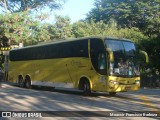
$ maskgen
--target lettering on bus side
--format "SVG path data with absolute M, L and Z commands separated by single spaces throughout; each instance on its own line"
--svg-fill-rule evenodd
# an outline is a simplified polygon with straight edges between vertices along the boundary
M 35 63 L 30 66 L 34 67 L 40 67 L 40 64 L 36 63 Z
M 72 60 L 71 63 L 72 66 L 78 66 L 76 67 L 81 66 L 82 63 L 79 61 Z
M 81 61 L 78 61 L 72 60 L 71 63 L 72 66 L 75 66 L 80 68 L 82 67 L 86 67 L 88 66 L 84 66 Z

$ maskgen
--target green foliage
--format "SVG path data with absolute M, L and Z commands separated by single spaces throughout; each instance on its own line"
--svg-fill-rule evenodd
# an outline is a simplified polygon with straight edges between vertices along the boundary
M 124 28 L 119 30 L 118 30 L 117 34 L 118 32 L 117 37 L 119 37 L 126 38 L 134 41 L 135 43 L 140 44 L 140 43 L 143 39 L 144 40 L 150 39 L 142 33 L 138 28 L 130 28 L 132 29 L 126 28 Z
M 3 9 L 5 13 L 10 12 L 10 13 L 17 12 L 22 12 L 31 10 L 35 9 L 33 10 L 41 10 L 47 7 L 48 8 L 51 10 L 55 9 L 59 9 L 65 1 L 66 0 L 0 0 L 0 7 L 3 8 Z
M 128 28 L 124 28 L 118 29 L 117 26 L 116 22 L 113 20 L 109 21 L 109 24 L 104 23 L 103 21 L 97 22 L 96 23 L 92 20 L 89 21 L 91 22 L 84 22 L 80 21 L 73 24 L 72 27 L 72 31 L 74 36 L 77 37 L 95 36 L 105 36 L 116 37 L 130 39 L 137 43 L 138 45 L 139 41 L 148 39 L 148 37 L 146 37 L 143 33 L 142 34 L 138 28 L 134 28 L 130 29 Z
M 72 31 L 75 37 L 83 37 L 87 36 L 100 35 L 104 35 L 106 30 L 108 27 L 108 26 L 106 23 L 105 25 L 103 21 L 101 21 L 96 23 L 92 20 L 91 19 L 90 23 L 86 22 L 82 22 L 82 21 L 77 22 L 72 25 Z
M 156 69 L 158 69 L 160 72 L 160 66 L 159 62 L 160 58 L 160 40 L 157 38 L 153 38 L 155 39 L 150 39 L 141 41 L 140 44 L 141 49 L 145 50 L 145 52 L 146 50 L 149 56 L 150 61 L 148 67 L 152 69 L 154 71 Z
M 22 42 L 27 45 L 31 44 L 35 44 L 40 41 L 43 41 L 50 40 L 50 35 L 48 30 L 48 26 L 45 24 L 40 23 L 40 21 L 42 21 L 49 15 L 42 13 L 41 13 L 35 16 L 31 11 L 33 10 L 35 13 L 35 9 L 37 11 L 43 10 L 41 9 L 49 8 L 50 10 L 57 9 L 61 8 L 62 4 L 66 1 L 64 0 L 0 0 L 0 8 L 5 14 L 0 15 L 0 25 L 1 23 L 0 30 L 0 35 L 2 39 L 4 36 L 8 38 L 10 44 L 12 44 Z M 0 40 L 3 41 L 3 39 Z M 31 16 L 32 14 L 32 18 Z
M 10 14 L 0 15 L 0 34 L 1 37 L 5 36 L 9 39 L 9 43 L 12 44 L 17 44 L 21 42 L 23 42 L 25 44 L 31 44 L 39 42 L 37 41 L 42 41 L 47 38 L 49 38 L 48 32 L 45 28 L 45 26 L 41 26 L 41 24 L 37 21 L 33 20 L 33 18 L 29 16 L 27 12 L 15 13 Z M 2 38 L 1 41 L 3 41 Z
M 95 7 L 89 12 L 87 16 L 87 20 L 93 19 L 96 22 L 103 20 L 106 24 L 111 19 L 115 19 L 120 27 L 125 28 L 127 27 L 128 28 L 136 27 L 140 29 L 142 31 L 149 36 L 154 33 L 158 33 L 159 33 L 160 23 L 160 8 L 159 10 L 160 1 L 158 0 L 116 0 L 95 0 L 95 4 L 94 2 Z M 155 35 L 157 34 L 153 34 Z
M 73 36 L 72 35 L 70 20 L 69 17 L 65 16 L 60 16 L 56 15 L 55 17 L 56 21 L 55 24 L 51 25 L 49 25 L 49 32 L 51 36 L 51 39 L 66 39 Z

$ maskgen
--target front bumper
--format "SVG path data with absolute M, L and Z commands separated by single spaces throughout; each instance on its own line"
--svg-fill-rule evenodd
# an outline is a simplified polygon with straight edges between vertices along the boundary
M 108 92 L 123 92 L 132 91 L 136 91 L 140 89 L 140 77 L 128 78 L 116 77 L 110 76 L 108 80 Z

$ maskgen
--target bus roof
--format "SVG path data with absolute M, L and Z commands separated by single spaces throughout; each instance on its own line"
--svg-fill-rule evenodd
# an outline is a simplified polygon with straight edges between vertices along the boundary
M 133 42 L 131 40 L 123 38 L 113 37 L 109 37 L 95 36 L 89 36 L 91 37 L 86 37 L 76 38 L 62 39 L 56 40 L 45 42 L 40 43 L 37 45 L 43 45 L 53 43 L 57 43 L 66 42 L 78 40 L 91 39 L 95 39 L 93 38 L 97 39 L 95 38 L 99 39 L 106 40 L 104 39 L 116 40 L 128 41 Z
M 32 45 L 20 48 L 16 48 L 12 50 L 14 50 L 28 48 L 37 47 L 51 44 L 55 44 L 67 42 L 80 40 L 89 39 L 98 39 L 107 40 L 105 39 L 113 40 L 117 40 L 126 41 L 133 42 L 131 40 L 122 38 L 114 37 L 109 37 L 95 36 L 91 36 L 89 37 L 85 37 L 77 38 L 63 39 L 56 40 L 45 42 L 40 43 L 36 45 Z

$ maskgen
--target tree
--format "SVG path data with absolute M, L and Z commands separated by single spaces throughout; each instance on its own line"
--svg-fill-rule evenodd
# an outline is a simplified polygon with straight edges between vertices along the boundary
M 51 36 L 51 39 L 66 39 L 72 37 L 72 32 L 71 27 L 70 18 L 66 16 L 62 16 L 56 15 L 55 18 L 56 21 L 55 24 L 51 25 L 49 25 L 49 32 Z
M 85 22 L 81 21 L 75 22 L 72 26 L 72 31 L 75 37 L 79 37 L 94 36 L 99 35 L 101 36 L 106 35 L 106 32 L 108 28 L 108 25 L 106 24 L 102 21 L 96 23 L 92 20 L 89 21 L 91 22 Z
M 33 9 L 36 10 L 40 10 L 46 8 L 46 7 L 50 9 L 51 10 L 55 9 L 59 9 L 65 1 L 66 0 L 0 0 L 0 6 L 3 11 L 3 12 L 7 13 L 8 12 L 12 13 L 15 12 L 21 12 L 28 11 Z
M 141 49 L 145 50 L 148 54 L 149 56 L 149 62 L 150 60 L 149 65 L 149 66 L 152 70 L 153 71 L 157 69 L 160 71 L 160 66 L 159 62 L 160 58 L 160 40 L 157 38 L 153 38 L 155 39 L 150 39 L 141 41 L 140 45 Z
M 125 27 L 129 28 L 136 27 L 138 28 L 149 36 L 150 36 L 150 33 L 158 33 L 159 31 L 158 32 L 160 25 L 160 12 L 159 7 L 160 1 L 158 0 L 148 0 L 150 1 L 144 0 L 95 0 L 94 6 L 96 6 L 88 13 L 87 18 L 87 20 L 93 19 L 96 22 L 103 20 L 106 24 L 111 19 L 115 19 L 120 27 L 125 28 Z
M 16 44 L 22 42 L 27 45 L 30 44 L 34 44 L 38 42 L 39 41 L 49 40 L 49 34 L 47 28 L 47 27 L 34 19 L 33 18 L 29 16 L 27 12 L 24 12 L 20 13 L 15 13 L 4 15 L 0 15 L 0 33 L 2 44 L 4 41 L 4 35 L 8 40 L 8 41 L 11 45 Z
M 80 21 L 73 24 L 72 27 L 72 32 L 75 37 L 79 37 L 94 36 L 105 36 L 114 37 L 130 39 L 131 40 L 138 44 L 140 44 L 140 41 L 143 41 L 148 39 L 148 37 L 143 34 L 138 28 L 131 28 L 133 29 L 125 28 L 117 29 L 117 25 L 115 21 L 110 19 L 109 24 L 105 24 L 103 21 L 97 22 L 96 23 L 92 20 L 89 21 L 91 22 L 84 22 Z
M 11 44 L 14 42 L 18 43 L 19 42 L 23 42 L 27 44 L 34 44 L 38 42 L 39 41 L 45 41 L 45 39 L 49 40 L 50 39 L 47 27 L 46 26 L 46 25 L 40 23 L 39 21 L 43 21 L 47 16 L 47 14 L 44 14 L 42 13 L 35 16 L 34 14 L 29 14 L 34 12 L 29 12 L 32 10 L 38 10 L 38 12 L 42 8 L 48 7 L 51 10 L 55 9 L 59 9 L 65 1 L 65 0 L 22 0 L 0 0 L 0 8 L 6 13 L 1 15 L 0 16 L 0 22 L 1 26 L 0 27 L 0 32 L 1 30 L 0 36 L 4 36 L 8 37 L 9 42 L 13 42 Z M 0 40 L 3 41 L 3 39 Z

